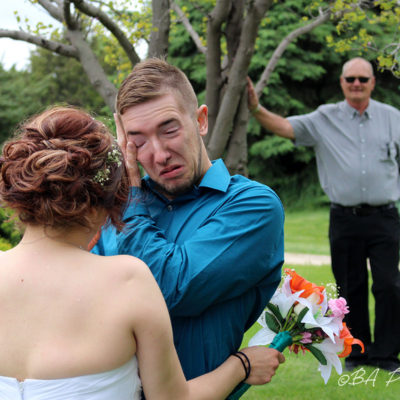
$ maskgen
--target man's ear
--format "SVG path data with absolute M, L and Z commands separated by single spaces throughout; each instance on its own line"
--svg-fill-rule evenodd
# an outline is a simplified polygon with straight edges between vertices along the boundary
M 201 136 L 205 136 L 208 132 L 208 108 L 206 105 L 202 105 L 198 108 L 197 113 L 197 121 L 199 128 L 199 132 Z

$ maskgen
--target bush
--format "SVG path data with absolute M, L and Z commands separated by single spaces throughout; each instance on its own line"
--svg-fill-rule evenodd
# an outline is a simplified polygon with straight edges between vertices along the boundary
M 20 230 L 17 226 L 13 216 L 12 212 L 4 208 L 0 208 L 0 250 L 7 250 L 16 245 L 20 240 L 22 235 Z

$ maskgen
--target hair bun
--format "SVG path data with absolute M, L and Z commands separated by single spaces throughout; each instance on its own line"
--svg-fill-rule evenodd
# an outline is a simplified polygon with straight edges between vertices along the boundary
M 88 211 L 93 207 L 101 207 L 107 210 L 113 223 L 121 227 L 121 213 L 129 193 L 129 183 L 124 164 L 110 160 L 110 155 L 118 147 L 115 140 L 105 126 L 83 111 L 75 108 L 65 107 L 55 107 L 35 116 L 20 127 L 16 138 L 6 143 L 3 149 L 0 173 L 0 199 L 17 211 L 22 222 L 35 224 L 68 226 L 76 224 L 90 226 Z M 94 178 L 106 170 L 107 179 L 98 184 Z

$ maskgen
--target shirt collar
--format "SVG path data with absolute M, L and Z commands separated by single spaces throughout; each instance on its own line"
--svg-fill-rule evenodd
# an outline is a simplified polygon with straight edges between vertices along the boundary
M 223 192 L 226 192 L 230 182 L 231 177 L 228 170 L 225 165 L 221 158 L 212 162 L 212 166 L 207 171 L 199 185 L 199 187 L 205 187 Z
M 209 168 L 198 186 L 194 186 L 191 192 L 189 192 L 173 200 L 178 200 L 182 197 L 187 198 L 188 196 L 192 197 L 197 195 L 201 188 L 207 188 L 220 191 L 222 192 L 226 192 L 230 183 L 231 176 L 222 159 L 218 159 L 213 161 L 211 167 Z M 155 194 L 160 197 L 166 200 L 163 196 L 153 190 L 153 182 L 147 174 L 142 180 L 144 186 L 151 190 Z
M 341 109 L 344 113 L 347 116 L 352 119 L 353 119 L 360 114 L 357 110 L 350 106 L 346 100 L 344 100 L 341 104 Z M 368 119 L 371 119 L 372 115 L 372 111 L 374 107 L 374 101 L 370 98 L 368 106 L 361 116 L 363 116 Z

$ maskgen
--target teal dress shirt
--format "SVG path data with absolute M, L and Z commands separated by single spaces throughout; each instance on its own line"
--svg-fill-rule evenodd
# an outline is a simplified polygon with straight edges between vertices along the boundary
M 280 282 L 284 254 L 283 239 L 284 211 L 278 196 L 268 187 L 239 175 L 230 176 L 222 160 L 216 160 L 209 169 L 198 186 L 171 201 L 152 190 L 152 181 L 145 176 L 141 189 L 135 189 L 136 193 L 123 218 L 127 225 L 123 233 L 117 234 L 113 228 L 105 229 L 93 252 L 104 255 L 129 254 L 142 259 L 150 268 L 164 295 L 171 317 L 175 344 L 186 378 L 191 379 L 214 369 L 239 348 L 245 331 L 254 324 Z

